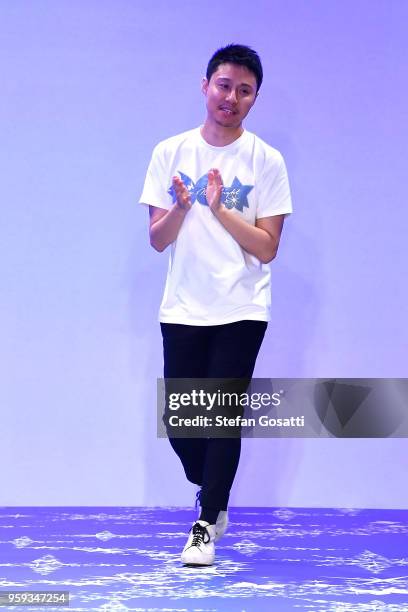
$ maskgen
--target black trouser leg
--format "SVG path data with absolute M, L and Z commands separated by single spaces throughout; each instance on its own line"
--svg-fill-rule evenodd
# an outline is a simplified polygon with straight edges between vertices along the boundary
M 164 378 L 206 378 L 208 366 L 208 352 L 209 348 L 208 331 L 205 327 L 161 323 L 161 327 L 163 339 L 164 367 Z M 198 486 L 202 485 L 208 438 L 175 438 L 169 437 L 170 444 L 180 459 L 182 463 L 187 479 Z
M 164 378 L 232 378 L 251 379 L 257 357 L 267 326 L 266 322 L 254 321 L 241 321 L 224 325 L 212 326 L 188 326 L 172 324 L 161 324 L 164 344 Z M 189 439 L 179 438 L 170 438 L 170 443 L 182 462 L 187 477 L 191 482 L 202 485 L 200 500 L 202 507 L 214 510 L 226 509 L 232 484 L 237 470 L 240 456 L 241 442 L 240 438 L 193 438 Z
M 247 320 L 220 326 L 216 326 L 210 348 L 210 357 L 208 373 L 208 378 L 235 378 L 244 379 L 250 382 L 258 353 L 262 343 L 267 326 L 265 322 Z M 223 510 L 227 508 L 230 492 L 237 470 L 240 458 L 241 444 L 241 438 L 210 438 L 208 442 L 201 495 L 200 499 L 202 507 Z

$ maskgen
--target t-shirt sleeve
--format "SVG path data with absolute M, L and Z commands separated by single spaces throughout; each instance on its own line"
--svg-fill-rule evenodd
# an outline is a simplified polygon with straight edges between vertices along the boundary
M 281 154 L 277 152 L 273 157 L 267 157 L 262 175 L 258 184 L 258 203 L 257 207 L 256 218 L 260 218 L 283 214 L 288 215 L 292 213 L 292 206 L 290 189 L 285 162 Z
M 140 204 L 150 205 L 168 210 L 171 208 L 172 203 L 172 199 L 168 192 L 169 186 L 166 184 L 167 176 L 166 166 L 162 149 L 159 144 L 154 148 L 145 178 L 143 190 L 139 200 Z

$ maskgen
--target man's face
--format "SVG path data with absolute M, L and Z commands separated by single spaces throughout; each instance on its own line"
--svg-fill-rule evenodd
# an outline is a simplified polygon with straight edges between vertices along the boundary
M 244 66 L 229 63 L 225 63 L 220 65 L 216 71 L 212 74 L 210 80 L 203 79 L 202 90 L 206 97 L 207 115 L 207 119 L 223 127 L 237 128 L 239 127 L 253 105 L 256 99 L 257 83 L 255 75 Z

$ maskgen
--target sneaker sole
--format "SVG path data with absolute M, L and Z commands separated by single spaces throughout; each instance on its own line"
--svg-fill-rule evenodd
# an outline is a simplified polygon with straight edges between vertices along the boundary
M 184 567 L 208 567 L 214 564 L 214 562 L 208 563 L 190 563 L 182 562 Z

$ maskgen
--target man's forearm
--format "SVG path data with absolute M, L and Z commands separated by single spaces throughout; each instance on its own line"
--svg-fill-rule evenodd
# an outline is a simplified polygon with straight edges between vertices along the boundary
M 150 244 L 159 252 L 163 251 L 167 246 L 175 241 L 188 210 L 182 208 L 175 203 L 172 208 L 168 210 L 166 214 L 152 224 L 150 228 Z
M 269 263 L 276 255 L 280 239 L 273 236 L 265 230 L 249 224 L 226 208 L 222 206 L 213 212 L 216 217 L 224 227 L 228 231 L 244 250 L 258 258 L 263 263 Z

